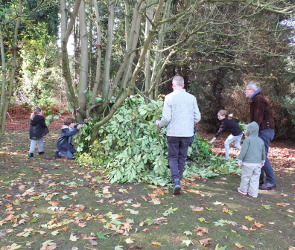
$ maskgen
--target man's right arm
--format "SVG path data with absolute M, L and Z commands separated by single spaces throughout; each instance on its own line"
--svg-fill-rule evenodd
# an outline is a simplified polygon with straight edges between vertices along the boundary
M 160 127 L 164 127 L 168 125 L 171 119 L 172 115 L 172 109 L 170 103 L 169 105 L 169 100 L 166 98 L 165 97 L 164 105 L 163 109 L 162 116 L 161 120 L 158 122 L 158 126 Z

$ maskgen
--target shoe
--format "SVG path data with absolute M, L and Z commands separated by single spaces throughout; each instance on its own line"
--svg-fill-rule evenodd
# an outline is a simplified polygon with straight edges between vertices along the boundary
M 59 151 L 55 151 L 54 158 L 57 159 L 62 158 L 59 153 Z
M 238 190 L 238 192 L 243 195 L 247 195 L 247 192 L 242 191 L 239 187 Z
M 31 158 L 35 156 L 34 155 L 33 153 L 29 153 L 28 156 L 29 157 Z
M 173 194 L 174 195 L 179 195 L 181 190 L 181 184 L 179 179 L 175 179 L 174 181 Z
M 42 152 L 39 152 L 38 155 L 43 155 L 44 154 L 43 150 Z
M 255 198 L 259 197 L 256 195 L 257 196 L 253 195 L 252 195 L 248 193 L 249 196 Z
M 260 184 L 259 189 L 264 190 L 268 190 L 275 189 L 276 188 L 276 184 L 275 184 L 266 183 L 261 185 Z

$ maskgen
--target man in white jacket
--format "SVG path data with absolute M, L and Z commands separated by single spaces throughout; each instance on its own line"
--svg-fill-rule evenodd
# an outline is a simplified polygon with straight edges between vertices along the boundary
M 199 122 L 201 118 L 201 115 L 198 107 L 196 98 L 192 95 L 186 92 L 184 88 L 184 79 L 180 76 L 174 76 L 172 83 L 173 92 L 169 94 L 165 97 L 163 111 L 161 121 L 157 120 L 155 123 L 159 128 L 167 126 L 168 157 L 169 166 L 171 171 L 171 175 L 174 185 L 173 190 L 173 194 L 176 195 L 180 194 L 181 188 L 181 181 L 186 161 L 188 148 L 190 144 L 192 136 L 194 135 L 194 125 Z

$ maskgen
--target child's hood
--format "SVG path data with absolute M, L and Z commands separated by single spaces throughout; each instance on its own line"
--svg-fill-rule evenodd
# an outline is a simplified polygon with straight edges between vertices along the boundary
M 254 121 L 252 122 L 246 126 L 246 129 L 248 136 L 258 136 L 259 128 L 258 124 Z

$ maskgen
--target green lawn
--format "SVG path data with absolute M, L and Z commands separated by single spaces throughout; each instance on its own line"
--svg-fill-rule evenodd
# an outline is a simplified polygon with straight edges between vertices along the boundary
M 54 146 L 59 131 L 52 131 L 46 139 L 45 155 L 37 155 L 30 160 L 27 156 L 29 145 L 28 131 L 10 131 L 4 136 L 0 151 L 0 249 L 63 249 L 67 250 L 84 249 L 192 249 L 295 249 L 294 169 L 281 169 L 276 172 L 278 183 L 278 190 L 260 191 L 258 198 L 244 197 L 236 191 L 241 177 L 234 175 L 225 175 L 210 179 L 186 179 L 181 195 L 173 196 L 170 187 L 158 187 L 140 183 L 130 184 L 110 184 L 102 175 L 102 170 L 85 167 L 77 167 L 74 161 L 53 158 Z

